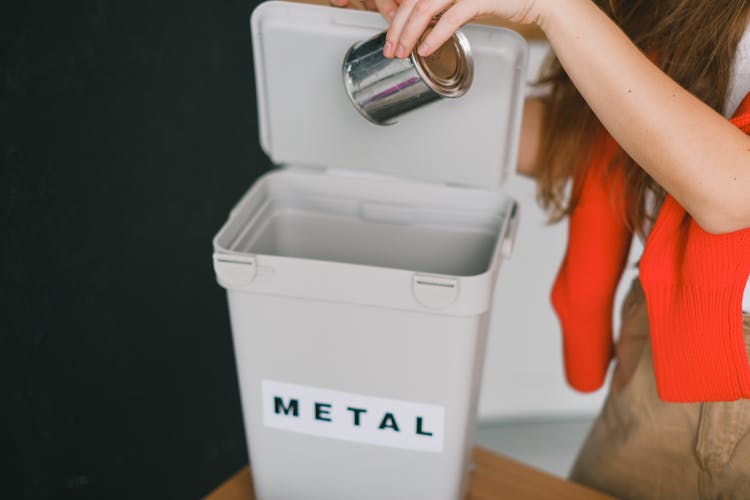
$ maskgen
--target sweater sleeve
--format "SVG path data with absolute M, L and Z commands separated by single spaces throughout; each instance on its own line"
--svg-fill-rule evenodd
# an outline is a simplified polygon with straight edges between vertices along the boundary
M 613 356 L 612 319 L 615 292 L 627 260 L 632 236 L 625 219 L 624 194 L 624 178 L 622 169 L 611 165 L 620 147 L 603 131 L 596 139 L 589 163 L 580 173 L 575 187 L 580 193 L 580 197 L 569 218 L 568 241 L 566 253 L 552 288 L 551 300 L 560 322 L 563 338 L 563 351 L 567 381 L 574 389 L 587 392 L 598 389 L 604 382 L 609 364 Z
M 702 229 L 673 197 L 667 196 L 646 245 L 640 267 L 640 274 L 647 302 L 656 381 L 659 395 L 664 401 L 727 401 L 750 397 L 750 370 L 742 323 L 742 296 L 750 271 L 750 228 L 725 234 L 709 234 Z M 750 134 L 750 94 L 740 106 L 731 123 Z

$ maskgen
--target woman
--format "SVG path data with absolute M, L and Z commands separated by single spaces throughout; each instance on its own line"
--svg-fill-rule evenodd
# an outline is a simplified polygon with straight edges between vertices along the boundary
M 647 240 L 639 274 L 623 306 L 623 324 L 615 351 L 617 364 L 609 396 L 571 472 L 572 479 L 623 498 L 750 498 L 750 315 L 742 315 L 750 306 L 750 96 L 750 58 L 749 1 L 739 0 L 376 0 L 366 0 L 391 22 L 384 51 L 386 57 L 406 57 L 414 48 L 435 15 L 442 16 L 416 49 L 427 57 L 465 23 L 484 15 L 497 15 L 514 22 L 536 24 L 543 30 L 557 58 L 550 63 L 545 80 L 551 84 L 551 93 L 544 99 L 526 101 L 518 171 L 537 178 L 539 199 L 555 219 L 570 215 L 569 247 L 552 291 L 552 300 L 562 324 L 567 377 L 572 386 L 588 392 L 602 385 L 612 355 L 611 314 L 613 299 L 633 233 Z M 570 179 L 574 180 L 570 196 L 565 193 Z M 339 6 L 347 5 L 348 0 L 333 0 Z

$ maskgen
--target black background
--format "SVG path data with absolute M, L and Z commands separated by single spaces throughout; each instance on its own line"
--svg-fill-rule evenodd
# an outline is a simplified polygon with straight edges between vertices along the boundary
M 214 280 L 211 241 L 233 205 L 256 177 L 271 167 L 258 145 L 248 18 L 256 1 L 50 1 L 0 2 L 0 156 L 0 381 L 3 385 L 0 436 L 3 461 L 0 498 L 196 498 L 204 495 L 247 462 L 225 294 Z

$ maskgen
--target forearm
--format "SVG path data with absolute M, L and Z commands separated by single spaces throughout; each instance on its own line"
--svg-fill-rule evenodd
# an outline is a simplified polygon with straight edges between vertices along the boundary
M 558 58 L 575 85 L 599 119 L 626 152 L 663 187 L 678 200 L 703 228 L 710 232 L 727 232 L 750 226 L 750 138 L 681 87 L 649 61 L 614 23 L 589 0 L 551 0 L 539 22 Z

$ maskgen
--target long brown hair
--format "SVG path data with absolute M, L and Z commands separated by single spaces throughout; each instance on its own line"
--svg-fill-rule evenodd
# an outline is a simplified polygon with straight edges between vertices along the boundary
M 596 4 L 623 29 L 630 38 L 644 53 L 655 56 L 661 69 L 678 83 L 721 114 L 725 104 L 735 51 L 747 25 L 750 0 L 595 0 Z M 544 128 L 537 172 L 537 197 L 554 222 L 569 214 L 575 206 L 579 193 L 567 193 L 570 179 L 579 173 L 575 170 L 584 165 L 594 131 L 600 126 L 597 118 L 578 92 L 557 60 L 553 57 L 547 64 L 540 83 L 551 85 L 551 93 L 545 104 Z M 655 194 L 658 205 L 664 196 L 663 190 L 623 151 L 615 162 L 624 166 L 626 179 L 627 223 L 641 235 L 645 223 L 656 215 L 647 211 L 644 201 L 649 191 Z

